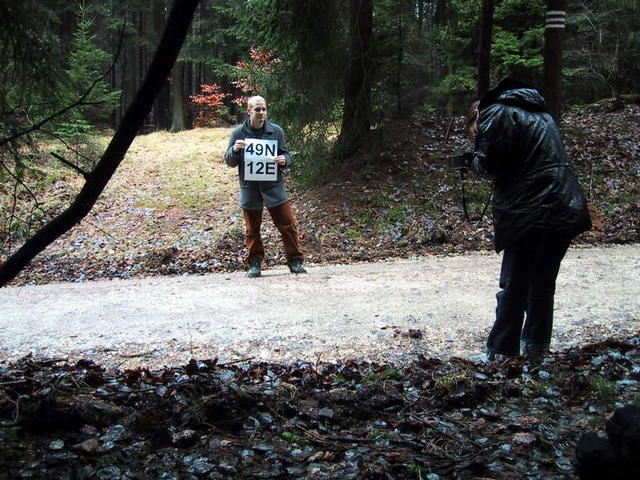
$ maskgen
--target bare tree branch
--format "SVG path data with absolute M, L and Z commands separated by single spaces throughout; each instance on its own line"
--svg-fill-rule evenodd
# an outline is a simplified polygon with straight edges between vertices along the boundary
M 126 111 L 120 124 L 105 152 L 90 174 L 83 188 L 68 208 L 41 228 L 17 251 L 0 266 L 0 287 L 7 285 L 37 255 L 51 243 L 79 223 L 90 211 L 120 164 L 153 105 L 155 99 L 177 58 L 185 38 L 199 0 L 175 0 L 167 21 L 166 27 L 144 80 L 133 101 Z
M 91 92 L 95 86 L 104 76 L 95 80 L 87 90 L 82 94 L 78 100 L 58 111 L 46 117 L 25 130 L 18 132 L 3 139 L 0 139 L 0 147 L 20 137 L 27 135 L 39 129 L 56 118 L 71 110 L 80 106 L 97 104 L 101 102 L 84 102 L 84 100 Z
M 84 160 L 92 163 L 93 164 L 95 163 L 95 159 L 83 154 L 82 152 L 77 149 L 73 147 L 61 136 L 53 132 L 47 130 L 41 129 L 40 131 L 47 135 L 48 135 L 57 140 L 64 145 L 66 149 L 70 151 Z
M 39 208 L 39 203 L 37 197 L 25 183 L 12 171 L 8 168 L 4 162 L 1 162 L 0 164 L 2 167 L 15 182 L 15 185 L 21 185 L 26 192 L 30 195 L 36 205 L 36 209 Z
M 115 67 L 116 62 L 120 54 L 123 42 L 126 23 L 126 17 L 121 29 L 118 46 L 112 62 L 110 66 L 100 77 L 96 78 L 88 88 L 75 102 L 52 114 L 37 123 L 32 123 L 31 127 L 27 129 L 13 134 L 0 140 L 0 147 L 28 134 L 41 129 L 41 127 L 45 125 L 54 119 L 75 108 L 80 106 L 95 105 L 100 104 L 104 102 L 85 102 L 84 99 L 92 92 L 96 85 L 110 74 Z
M 50 152 L 50 153 L 53 157 L 57 159 L 67 166 L 81 174 L 88 182 L 89 179 L 89 173 L 86 172 L 79 167 L 74 164 L 55 152 Z

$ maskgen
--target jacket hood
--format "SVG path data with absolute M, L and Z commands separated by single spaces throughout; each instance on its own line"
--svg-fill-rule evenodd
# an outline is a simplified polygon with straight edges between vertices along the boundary
M 518 107 L 533 112 L 543 112 L 547 111 L 546 102 L 539 92 L 533 87 L 525 83 L 515 79 L 509 78 L 505 78 L 495 87 L 487 92 L 483 95 L 479 105 L 479 110 L 482 110 L 494 103 L 499 103 Z

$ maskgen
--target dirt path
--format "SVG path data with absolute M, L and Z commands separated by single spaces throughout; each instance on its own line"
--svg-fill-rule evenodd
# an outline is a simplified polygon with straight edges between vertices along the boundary
M 29 286 L 0 289 L 0 354 L 5 362 L 29 353 L 74 359 L 80 357 L 95 359 L 104 365 L 125 367 L 141 365 L 156 367 L 186 362 L 191 358 L 218 358 L 222 362 L 251 358 L 255 360 L 290 361 L 297 359 L 331 361 L 347 357 L 375 360 L 401 361 L 420 352 L 428 356 L 468 356 L 481 351 L 493 319 L 500 255 L 474 254 L 465 256 L 432 257 L 390 262 L 349 265 L 309 266 L 309 275 L 291 276 L 285 268 L 267 269 L 261 279 L 246 279 L 242 273 Z M 559 275 L 556 299 L 556 322 L 552 348 L 557 349 L 610 335 L 629 334 L 640 332 L 640 244 L 614 247 L 570 250 Z

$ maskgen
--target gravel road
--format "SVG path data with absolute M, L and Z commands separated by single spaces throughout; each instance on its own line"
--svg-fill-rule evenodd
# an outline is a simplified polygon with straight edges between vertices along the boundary
M 0 362 L 6 362 L 28 354 L 65 359 L 90 358 L 106 366 L 158 368 L 187 362 L 190 358 L 218 358 L 221 363 L 252 360 L 281 361 L 335 361 L 356 357 L 364 360 L 401 362 L 420 354 L 442 357 L 456 356 L 469 357 L 483 351 L 485 339 L 493 321 L 501 255 L 471 254 L 463 256 L 429 257 L 377 263 L 323 266 L 308 265 L 309 275 L 293 276 L 283 267 L 264 270 L 262 278 L 248 279 L 241 273 L 23 286 L 0 289 Z M 558 280 L 553 350 L 609 336 L 637 334 L 640 330 L 640 244 L 599 248 L 571 249 L 562 265 Z

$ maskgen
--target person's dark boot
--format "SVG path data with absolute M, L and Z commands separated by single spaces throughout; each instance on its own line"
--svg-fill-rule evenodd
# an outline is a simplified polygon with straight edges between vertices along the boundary
M 303 266 L 302 261 L 299 257 L 294 257 L 289 261 L 288 265 L 291 273 L 300 274 L 302 274 L 307 273 Z
M 250 267 L 246 274 L 247 278 L 253 278 L 260 277 L 261 275 L 261 262 L 258 260 L 254 260 L 250 262 Z
M 499 353 L 487 348 L 486 355 L 486 363 L 492 363 L 496 365 L 505 365 L 515 358 L 510 356 Z

